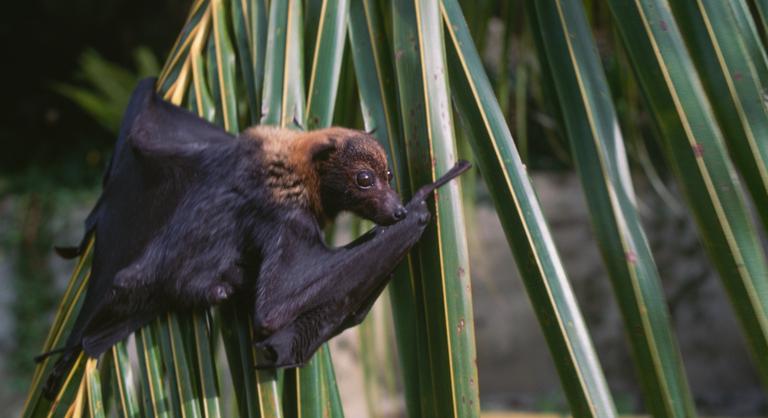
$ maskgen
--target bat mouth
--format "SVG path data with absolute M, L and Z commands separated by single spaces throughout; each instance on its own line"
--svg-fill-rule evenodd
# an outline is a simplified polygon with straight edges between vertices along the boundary
M 388 213 L 377 216 L 370 219 L 374 222 L 379 225 L 386 226 L 394 224 L 406 218 L 407 216 L 407 209 L 401 205 L 399 205 Z
M 379 210 L 374 212 L 374 215 L 369 217 L 369 219 L 379 225 L 386 226 L 396 223 L 406 218 L 407 214 L 407 210 L 400 202 L 396 194 L 392 193 L 392 196 L 384 204 L 379 207 Z
M 384 188 L 379 188 L 372 193 L 370 193 L 365 198 L 360 200 L 358 205 L 352 211 L 359 216 L 382 226 L 387 226 L 398 222 L 406 218 L 407 214 L 407 210 L 402 204 L 398 195 L 393 189 L 388 187 Z

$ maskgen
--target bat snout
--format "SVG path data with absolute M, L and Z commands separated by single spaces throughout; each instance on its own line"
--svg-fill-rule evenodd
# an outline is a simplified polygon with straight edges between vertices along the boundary
M 406 218 L 408 213 L 407 209 L 402 204 L 397 193 L 390 189 L 387 192 L 383 199 L 380 199 L 377 203 L 375 213 L 370 219 L 377 224 L 385 226 L 393 224 Z

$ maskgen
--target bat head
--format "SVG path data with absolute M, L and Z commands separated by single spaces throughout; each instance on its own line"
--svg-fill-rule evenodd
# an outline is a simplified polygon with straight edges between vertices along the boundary
M 318 176 L 320 201 L 326 215 L 331 218 L 343 211 L 349 211 L 380 225 L 390 225 L 404 218 L 407 213 L 398 195 L 391 186 L 392 174 L 388 167 L 386 153 L 374 138 L 369 134 L 359 131 L 339 128 L 316 131 L 322 138 L 311 150 L 312 160 L 316 164 Z

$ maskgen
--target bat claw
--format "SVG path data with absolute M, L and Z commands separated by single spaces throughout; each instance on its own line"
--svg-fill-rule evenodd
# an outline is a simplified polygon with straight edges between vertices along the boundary
M 217 284 L 212 287 L 210 295 L 210 301 L 215 304 L 223 301 L 227 299 L 233 292 L 232 287 L 227 284 Z
M 261 342 L 254 344 L 256 351 L 256 363 L 255 368 L 261 370 L 266 369 L 287 368 L 292 367 L 296 368 L 305 366 L 306 362 L 301 360 L 280 358 L 281 357 L 275 348 L 270 343 L 264 342 Z
M 291 327 L 271 335 L 268 339 L 254 343 L 255 349 L 257 353 L 256 358 L 256 364 L 261 368 L 274 368 L 299 367 L 305 364 L 311 354 L 296 346 L 298 337 Z
M 304 127 L 296 115 L 294 115 L 293 120 L 293 124 L 302 131 L 306 131 Z
M 263 341 L 253 344 L 256 351 L 256 361 L 257 363 L 255 367 L 258 369 L 275 368 L 276 366 L 275 364 L 278 358 L 278 355 L 274 348 L 268 343 Z

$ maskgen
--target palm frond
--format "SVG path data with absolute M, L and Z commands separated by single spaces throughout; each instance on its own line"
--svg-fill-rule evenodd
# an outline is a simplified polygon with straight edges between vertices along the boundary
M 552 127 L 534 132 L 527 122 L 529 96 L 550 109 L 567 141 L 584 189 L 597 239 L 621 309 L 648 411 L 658 417 L 690 417 L 696 414 L 662 289 L 660 275 L 638 215 L 623 133 L 636 131 L 619 122 L 620 107 L 609 91 L 632 85 L 609 86 L 583 3 L 558 0 L 507 2 L 499 9 L 489 0 L 476 1 L 463 11 L 458 0 L 195 0 L 160 73 L 157 88 L 164 97 L 235 133 L 255 123 L 310 130 L 339 123 L 373 132 L 387 151 L 398 191 L 406 198 L 452 166 L 459 153 L 473 157 L 494 203 L 574 416 L 615 417 L 616 409 L 582 315 L 525 166 L 534 151 L 534 135 L 544 135 L 555 160 L 571 159 Z M 768 220 L 768 107 L 765 97 L 768 69 L 764 38 L 768 11 L 766 0 L 670 2 L 663 0 L 607 1 L 633 75 L 619 74 L 625 80 L 636 79 L 658 130 L 658 139 L 697 223 L 708 257 L 717 269 L 751 345 L 761 377 L 768 383 L 768 264 L 746 201 L 751 196 L 766 228 Z M 53 365 L 48 358 L 35 369 L 23 417 L 139 416 L 340 417 L 344 415 L 329 346 L 323 346 L 305 368 L 280 371 L 259 369 L 248 313 L 226 304 L 204 312 L 167 314 L 112 348 L 100 361 L 80 355 L 53 403 L 40 396 L 42 383 Z M 478 417 L 480 404 L 466 224 L 460 184 L 452 182 L 428 202 L 435 218 L 417 247 L 396 270 L 389 293 L 406 409 L 411 417 Z M 513 67 L 505 61 L 492 84 L 478 50 L 493 15 L 505 17 L 503 59 L 513 49 L 508 38 L 521 5 L 527 9 L 529 22 L 522 48 L 535 47 L 540 67 L 519 60 Z M 72 325 L 88 283 L 92 241 L 74 270 L 43 349 L 59 348 Z M 511 103 L 515 104 L 519 151 L 506 121 Z M 637 155 L 657 184 L 662 183 L 646 150 Z M 111 91 L 127 82 L 125 73 L 101 82 L 100 88 Z M 90 108 L 94 97 L 69 91 Z M 364 355 L 369 376 L 375 357 Z

